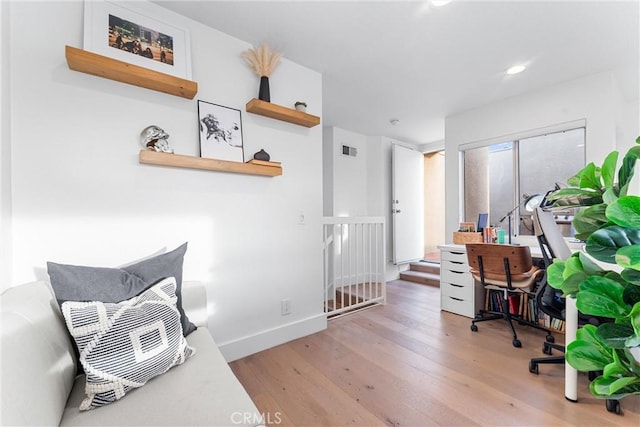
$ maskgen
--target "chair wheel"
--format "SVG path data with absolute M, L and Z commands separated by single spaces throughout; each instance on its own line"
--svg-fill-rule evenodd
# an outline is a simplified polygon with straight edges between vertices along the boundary
M 517 348 L 520 348 L 522 345 L 520 340 L 516 339 L 515 338 L 512 342 L 513 346 Z
M 607 399 L 606 402 L 606 408 L 608 412 L 612 412 L 617 414 L 618 415 L 622 414 L 621 413 L 621 409 L 620 404 L 618 400 L 611 399 Z
M 543 346 L 543 353 L 548 355 L 552 355 L 552 347 L 549 346 L 545 344 Z
M 529 366 L 529 372 L 537 375 L 539 374 L 538 364 L 532 361 L 530 361 Z
M 555 339 L 553 335 L 549 334 L 546 337 L 546 341 L 550 343 L 555 343 Z
M 478 329 L 477 325 L 473 324 L 472 324 L 470 328 L 472 330 L 470 331 L 477 332 L 478 330 Z

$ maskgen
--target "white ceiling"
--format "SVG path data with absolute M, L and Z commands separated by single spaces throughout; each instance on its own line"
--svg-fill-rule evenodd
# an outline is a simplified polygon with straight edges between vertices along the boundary
M 366 135 L 383 135 L 413 143 L 428 143 L 444 139 L 444 117 L 513 96 L 607 70 L 613 70 L 625 98 L 630 100 L 638 98 L 640 73 L 640 15 L 639 0 L 607 1 L 488 1 L 454 0 L 444 7 L 435 7 L 428 1 L 160 1 L 160 5 L 257 46 L 265 42 L 291 60 L 323 74 L 323 126 L 335 126 Z M 505 70 L 516 62 L 526 64 L 528 68 L 521 74 L 506 77 Z M 390 124 L 391 118 L 400 119 L 397 127 Z

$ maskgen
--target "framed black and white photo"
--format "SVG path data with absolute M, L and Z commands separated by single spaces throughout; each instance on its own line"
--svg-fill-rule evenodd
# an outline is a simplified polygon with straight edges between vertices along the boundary
M 178 77 L 190 80 L 192 75 L 191 69 L 190 38 L 187 30 L 166 22 L 173 13 L 150 2 L 123 2 L 96 0 L 84 0 L 84 50 Z M 162 18 L 154 17 L 161 14 Z
M 200 152 L 200 157 L 239 162 L 244 162 L 241 111 L 239 110 L 203 101 L 198 100 L 198 109 Z

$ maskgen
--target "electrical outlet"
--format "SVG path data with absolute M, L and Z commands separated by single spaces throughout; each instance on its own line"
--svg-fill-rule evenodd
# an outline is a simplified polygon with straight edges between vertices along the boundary
M 300 211 L 298 217 L 298 224 L 300 225 L 304 225 L 305 223 L 305 215 L 304 211 Z
M 291 300 L 289 299 L 284 299 L 282 300 L 281 301 L 281 313 L 283 316 L 291 314 Z

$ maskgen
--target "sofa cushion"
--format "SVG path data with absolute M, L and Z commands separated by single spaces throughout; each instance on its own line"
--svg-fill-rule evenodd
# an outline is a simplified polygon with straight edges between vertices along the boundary
M 63 318 L 50 286 L 45 282 L 35 282 L 6 289 L 0 297 L 0 329 L 1 333 L 0 348 L 1 373 L 0 378 L 1 399 L 0 408 L 0 425 L 6 426 L 27 425 L 57 425 L 61 419 L 67 398 L 73 387 L 76 370 L 76 363 L 73 354 L 73 344 L 65 326 Z
M 62 310 L 69 332 L 75 340 L 80 354 L 79 359 L 86 373 L 86 397 L 80 405 L 81 411 L 109 404 L 121 398 L 132 389 L 141 387 L 150 379 L 164 373 L 174 366 L 182 363 L 195 352 L 189 347 L 182 333 L 179 314 L 176 308 L 176 280 L 170 276 L 131 299 L 116 303 L 66 301 L 62 305 Z
M 182 276 L 184 255 L 187 249 L 187 242 L 172 251 L 120 268 L 111 268 L 80 266 L 60 264 L 48 262 L 47 268 L 54 291 L 59 304 L 69 300 L 74 301 L 98 301 L 112 303 L 130 299 L 160 280 L 169 277 L 175 277 L 177 286 L 176 294 L 178 299 L 177 308 L 180 313 L 183 333 L 186 336 L 197 328 L 189 320 L 183 309 L 182 302 Z
M 174 367 L 166 373 L 150 380 L 144 387 L 131 391 L 126 397 L 113 404 L 90 411 L 79 411 L 78 407 L 84 396 L 84 376 L 78 376 L 66 406 L 60 426 L 105 426 L 124 425 L 147 426 L 246 426 L 261 424 L 261 415 L 249 396 L 228 365 L 206 327 L 201 327 L 187 338 L 189 345 L 197 348 L 197 352 L 187 363 Z

